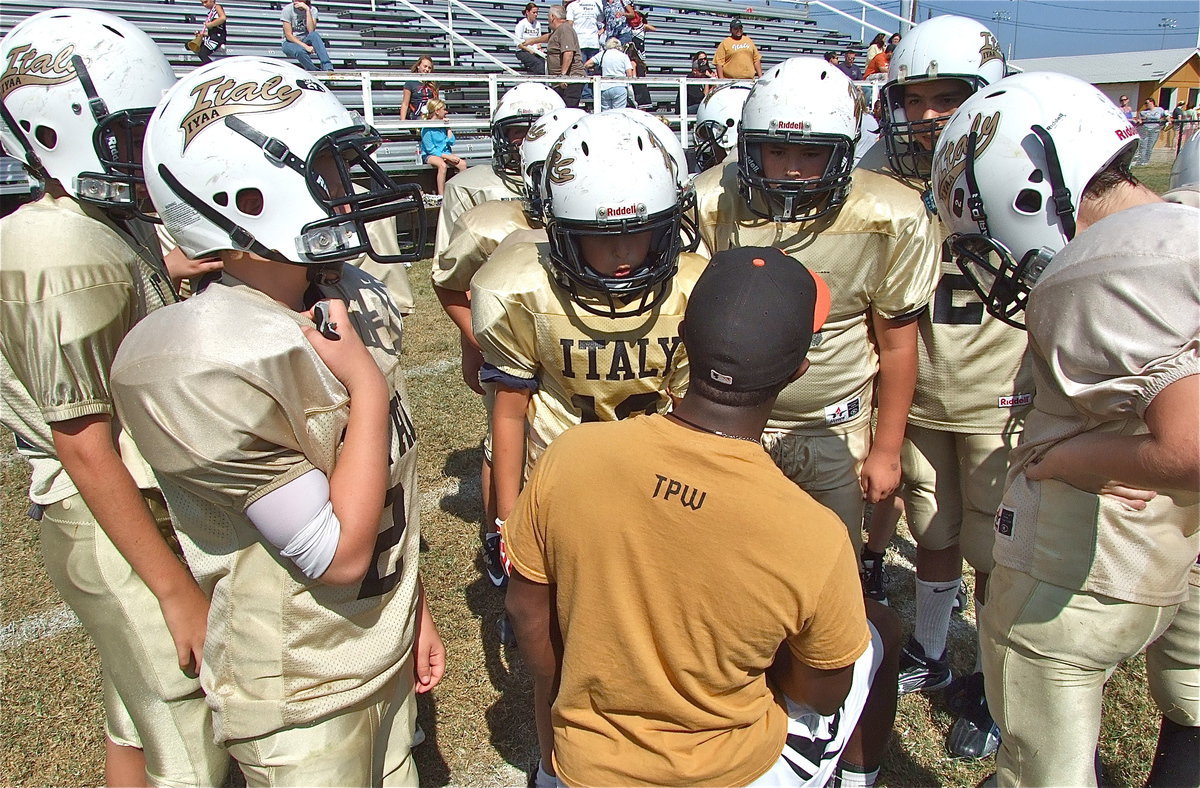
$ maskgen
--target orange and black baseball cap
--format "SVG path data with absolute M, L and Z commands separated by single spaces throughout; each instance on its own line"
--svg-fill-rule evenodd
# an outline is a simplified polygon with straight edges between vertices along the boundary
M 830 293 L 824 281 L 796 260 L 773 248 L 744 247 L 716 253 L 694 287 L 685 312 L 684 341 L 693 378 L 703 377 L 710 386 L 730 391 L 751 391 L 768 388 L 790 379 L 803 363 L 815 333 L 821 329 L 830 311 Z

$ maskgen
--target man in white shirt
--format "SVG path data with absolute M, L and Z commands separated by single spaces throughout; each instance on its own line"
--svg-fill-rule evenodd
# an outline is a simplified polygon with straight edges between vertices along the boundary
M 535 2 L 530 2 L 525 5 L 523 17 L 517 22 L 514 32 L 514 38 L 518 47 L 516 57 L 525 72 L 536 75 L 546 75 L 546 66 L 544 52 L 540 45 L 533 45 L 525 46 L 524 42 L 529 39 L 542 37 L 543 33 L 542 26 L 538 19 L 539 8 Z

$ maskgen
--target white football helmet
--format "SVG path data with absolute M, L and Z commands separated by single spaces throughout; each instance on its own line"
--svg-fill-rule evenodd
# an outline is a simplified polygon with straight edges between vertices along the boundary
M 1028 73 L 1011 76 L 972 95 L 950 119 L 939 138 L 932 163 L 932 188 L 939 215 L 951 231 L 950 245 L 960 267 L 971 280 L 990 311 L 1005 322 L 1019 326 L 1016 316 L 1023 310 L 1028 292 L 1053 256 L 1075 236 L 1077 207 L 1090 180 L 1125 153 L 1130 157 L 1138 142 L 1137 131 L 1111 101 L 1092 85 L 1060 73 Z
M 702 172 L 722 162 L 730 151 L 736 149 L 738 137 L 737 129 L 742 115 L 742 109 L 751 89 L 750 85 L 742 83 L 732 83 L 717 89 L 704 98 L 696 111 L 696 122 L 693 132 L 697 162 Z
M 1180 148 L 1172 167 L 1169 186 L 1171 190 L 1200 187 L 1200 134 L 1194 133 Z
M 74 197 L 115 210 L 148 218 L 137 206 L 145 197 L 138 194 L 142 183 L 141 144 L 146 122 L 157 103 L 176 80 L 170 65 L 153 39 L 131 24 L 108 13 L 83 8 L 66 8 L 38 13 L 18 23 L 0 42 L 0 57 L 6 68 L 0 79 L 0 140 L 8 154 L 21 160 L 37 177 L 55 179 Z
M 584 310 L 604 316 L 639 314 L 656 306 L 668 291 L 681 251 L 679 192 L 671 157 L 644 124 L 618 113 L 608 112 L 597 115 L 586 115 L 566 129 L 551 150 L 543 172 L 551 266 L 557 281 Z M 579 240 L 584 236 L 620 236 L 645 232 L 653 233 L 646 259 L 623 275 L 603 275 L 587 263 Z
M 510 131 L 527 128 L 545 113 L 566 107 L 560 96 L 544 84 L 528 82 L 520 84 L 507 91 L 500 100 L 491 118 L 491 132 L 493 147 L 492 166 L 497 175 L 517 187 L 521 178 L 520 139 L 514 142 L 510 137 Z
M 905 88 L 912 83 L 954 78 L 968 85 L 972 93 L 1003 78 L 1006 74 L 1005 58 L 996 38 L 985 26 L 971 19 L 949 15 L 932 18 L 914 27 L 897 46 L 890 61 L 887 83 L 883 86 L 881 132 L 884 139 L 890 167 L 899 174 L 907 177 L 929 179 L 932 146 L 925 148 L 917 140 L 931 135 L 934 143 L 949 116 L 935 118 L 907 117 L 905 109 Z
M 540 222 L 544 221 L 544 203 L 541 187 L 543 169 L 551 148 L 561 135 L 564 130 L 589 113 L 579 108 L 563 108 L 548 112 L 535 121 L 530 127 L 520 148 L 520 154 L 523 186 L 522 197 L 526 213 L 533 219 Z
M 147 186 L 168 230 L 189 257 L 204 257 L 220 250 L 241 249 L 272 260 L 317 266 L 351 259 L 365 253 L 382 263 L 416 259 L 424 240 L 424 211 L 419 187 L 394 183 L 370 156 L 381 142 L 378 133 L 345 108 L 327 88 L 291 63 L 256 57 L 224 58 L 190 72 L 168 93 L 150 120 L 144 150 Z M 405 238 L 400 253 L 390 255 L 374 249 L 364 225 L 409 212 L 418 229 L 414 238 Z
M 660 117 L 645 111 L 628 107 L 611 109 L 607 112 L 621 114 L 634 120 L 645 126 L 670 156 L 674 166 L 675 179 L 679 190 L 679 199 L 682 215 L 682 231 L 684 235 L 684 251 L 693 252 L 698 248 L 700 241 L 698 226 L 697 199 L 688 166 L 686 152 L 678 137 Z
M 763 218 L 783 222 L 809 221 L 837 210 L 843 204 L 850 189 L 855 147 L 858 141 L 865 102 L 860 91 L 840 69 L 817 57 L 794 57 L 771 68 L 754 85 L 743 107 L 738 142 L 739 154 L 738 171 L 739 189 L 751 212 Z M 803 180 L 766 177 L 762 162 L 762 146 L 774 143 L 819 146 L 829 149 L 829 158 L 823 174 L 815 179 Z

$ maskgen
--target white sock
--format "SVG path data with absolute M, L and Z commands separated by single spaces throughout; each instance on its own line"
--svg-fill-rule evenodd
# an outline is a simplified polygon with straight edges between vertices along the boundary
M 914 638 L 922 647 L 926 656 L 932 659 L 939 659 L 945 651 L 950 618 L 957 591 L 961 583 L 961 577 L 950 581 L 933 582 L 916 579 L 916 615 L 914 631 Z
M 879 774 L 879 767 L 867 773 L 858 771 L 852 767 L 844 766 L 839 765 L 837 772 L 841 788 L 872 788 L 875 784 Z
M 975 614 L 977 633 L 976 644 L 977 646 L 974 667 L 974 673 L 982 673 L 982 644 L 980 636 L 982 629 L 982 623 L 984 612 L 984 604 L 976 598 L 975 601 Z

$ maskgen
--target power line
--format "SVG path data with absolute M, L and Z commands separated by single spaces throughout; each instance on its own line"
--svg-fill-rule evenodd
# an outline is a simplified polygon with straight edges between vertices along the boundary
M 1009 20 L 999 21 L 999 25 L 1014 25 L 1021 30 L 1034 30 L 1054 32 L 1065 32 L 1092 35 L 1110 35 L 1117 34 L 1125 36 L 1139 36 L 1152 35 L 1161 36 L 1164 31 L 1160 29 L 1139 31 L 1126 28 L 1119 29 L 1105 28 L 1081 28 L 1077 26 L 1066 27 L 1025 22 L 1015 23 Z M 958 9 L 952 9 L 925 3 L 923 8 L 941 13 L 967 17 L 986 24 L 998 21 L 989 17 L 966 13 Z M 1172 35 L 1194 34 L 1200 32 L 1200 28 L 1193 27 L 1189 28 L 1173 28 Z
M 1049 2 L 1039 2 L 1036 0 L 1020 0 L 1028 5 L 1040 6 L 1051 8 L 1058 10 L 1076 10 L 1097 13 L 1142 14 L 1151 14 L 1158 15 L 1166 12 L 1159 10 L 1152 10 L 1112 9 L 1089 7 L 1061 5 L 1057 3 Z

